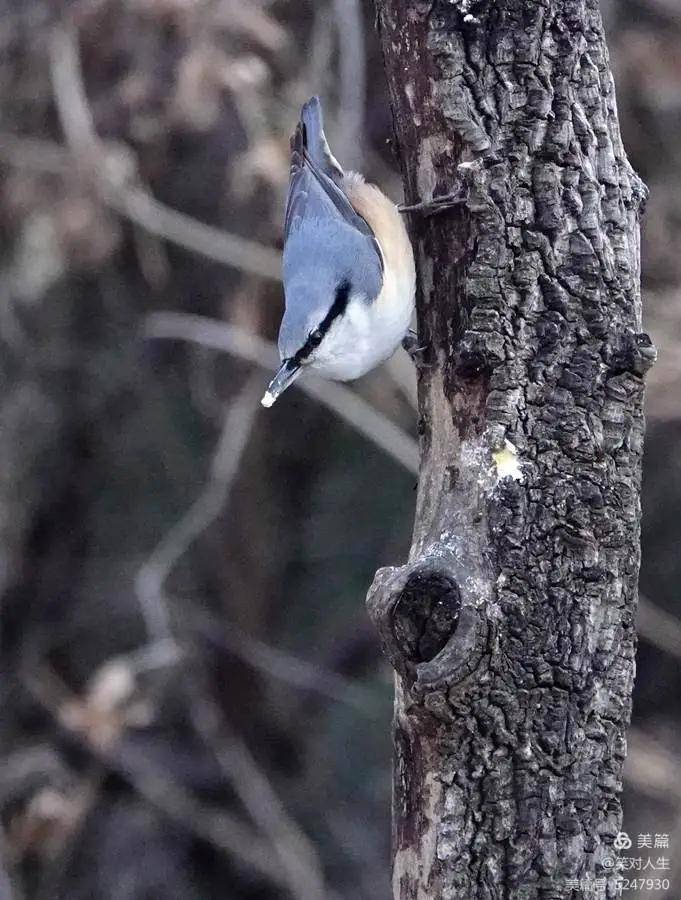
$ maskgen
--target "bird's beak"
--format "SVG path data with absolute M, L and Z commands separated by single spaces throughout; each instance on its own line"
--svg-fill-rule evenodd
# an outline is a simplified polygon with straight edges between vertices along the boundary
M 297 363 L 290 359 L 284 361 L 271 381 L 261 401 L 262 405 L 267 408 L 271 407 L 283 391 L 291 385 L 302 372 L 302 367 Z

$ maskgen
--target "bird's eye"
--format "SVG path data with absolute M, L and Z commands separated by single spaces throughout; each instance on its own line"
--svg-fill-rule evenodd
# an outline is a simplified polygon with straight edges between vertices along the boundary
M 309 340 L 313 347 L 317 347 L 321 343 L 323 336 L 323 332 L 318 328 L 309 333 Z

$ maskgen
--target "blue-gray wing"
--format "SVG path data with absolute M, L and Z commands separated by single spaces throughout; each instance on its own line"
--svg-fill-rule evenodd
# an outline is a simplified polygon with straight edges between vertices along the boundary
M 284 236 L 286 242 L 293 231 L 307 221 L 326 222 L 336 217 L 365 239 L 366 251 L 375 254 L 381 272 L 383 268 L 382 256 L 373 231 L 364 218 L 358 214 L 341 188 L 342 172 L 328 150 L 321 123 L 321 109 L 317 98 L 312 98 L 303 108 L 301 119 L 291 140 L 291 167 L 285 219 Z M 314 136 L 314 144 L 309 146 L 309 136 Z

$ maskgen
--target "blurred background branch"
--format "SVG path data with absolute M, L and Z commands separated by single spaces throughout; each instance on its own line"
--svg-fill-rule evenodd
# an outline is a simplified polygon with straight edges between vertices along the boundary
M 187 512 L 164 536 L 137 573 L 135 587 L 144 617 L 149 640 L 156 642 L 169 639 L 171 635 L 170 619 L 164 592 L 164 585 L 174 566 L 191 544 L 223 511 L 252 430 L 262 388 L 260 378 L 251 376 L 235 400 L 227 409 L 219 441 L 212 459 L 206 486 Z
M 167 207 L 130 182 L 138 176 L 138 167 L 128 147 L 105 148 L 96 134 L 82 79 L 76 33 L 73 27 L 58 24 L 53 27 L 49 42 L 50 69 L 55 101 L 64 135 L 77 163 L 92 178 L 103 200 L 114 209 L 150 232 L 231 267 L 262 277 L 279 280 L 281 267 L 279 254 L 275 251 L 211 227 Z
M 285 889 L 289 883 L 267 844 L 260 841 L 254 833 L 233 817 L 223 812 L 216 814 L 204 808 L 155 762 L 151 764 L 144 756 L 134 752 L 134 747 L 117 751 L 102 745 L 98 733 L 79 727 L 70 715 L 64 713 L 69 709 L 64 698 L 54 699 L 54 672 L 45 671 L 42 678 L 28 675 L 24 683 L 30 694 L 52 717 L 56 725 L 65 727 L 74 734 L 83 747 L 102 764 L 122 777 L 147 801 L 177 823 L 193 832 L 230 857 Z

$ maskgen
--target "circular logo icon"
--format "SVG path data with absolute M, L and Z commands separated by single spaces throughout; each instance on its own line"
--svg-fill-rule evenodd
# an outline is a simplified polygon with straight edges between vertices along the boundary
M 618 850 L 623 850 L 631 848 L 632 844 L 631 839 L 625 831 L 620 831 L 616 836 L 613 842 L 613 847 Z

